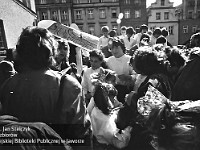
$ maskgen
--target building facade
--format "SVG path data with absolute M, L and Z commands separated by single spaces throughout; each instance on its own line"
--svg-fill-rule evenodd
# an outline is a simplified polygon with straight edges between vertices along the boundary
M 119 2 L 120 8 L 120 12 L 124 14 L 124 16 L 121 22 L 121 26 L 131 26 L 135 28 L 135 29 L 140 27 L 143 24 L 147 24 L 147 17 L 146 4 L 146 0 L 120 0 Z
M 169 36 L 167 38 L 169 42 L 173 45 L 177 45 L 178 43 L 178 34 L 179 30 L 178 19 L 176 16 L 176 9 L 177 8 L 173 7 L 173 2 L 171 2 L 168 0 L 156 0 L 156 2 L 151 4 L 151 5 L 148 9 L 148 24 L 149 28 L 153 31 L 156 27 L 165 27 L 167 28 L 169 32 Z
M 70 25 L 72 22 L 71 15 L 72 17 L 71 13 L 72 1 L 70 0 L 35 0 L 37 16 L 38 16 L 38 22 L 42 20 L 53 20 L 62 23 L 66 25 Z
M 178 7 L 177 8 L 176 14 L 179 20 L 179 44 L 184 44 L 188 43 L 189 40 L 192 34 L 193 34 L 200 31 L 200 1 L 198 0 L 183 0 L 182 3 L 182 5 Z
M 116 21 L 120 12 L 119 5 L 119 0 L 73 0 L 73 12 L 72 14 L 74 19 L 73 22 L 77 24 L 80 30 L 92 34 L 92 35 L 101 36 L 101 27 L 107 25 L 111 31 L 112 28 L 117 29 L 118 32 L 120 28 Z
M 29 7 L 26 6 L 23 2 L 24 1 L 16 0 L 0 0 L 0 24 L 0 50 L 6 49 L 9 48 L 15 48 L 18 38 L 22 31 L 22 29 L 28 26 L 33 26 L 35 23 L 36 17 L 37 17 L 34 9 L 35 7 L 35 5 L 34 0 L 28 0 L 26 1 L 30 3 Z

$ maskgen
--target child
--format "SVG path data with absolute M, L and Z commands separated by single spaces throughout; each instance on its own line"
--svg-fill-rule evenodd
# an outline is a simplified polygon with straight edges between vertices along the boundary
M 106 58 L 110 56 L 111 56 L 111 54 L 108 49 L 108 45 L 109 37 L 108 32 L 109 34 L 109 27 L 107 26 L 103 26 L 101 29 L 102 34 L 103 34 L 99 39 L 98 46 L 97 44 L 97 49 L 102 50 L 103 54 L 104 52 L 105 58 Z
M 113 111 L 114 106 L 109 97 L 109 92 L 113 90 L 109 90 L 109 85 L 106 83 L 98 83 L 95 88 L 95 92 L 93 97 L 94 99 L 90 101 L 89 105 L 88 106 L 88 111 L 91 117 L 91 121 L 92 125 L 93 133 L 99 145 L 99 146 L 103 146 L 105 148 L 109 146 L 110 145 L 119 148 L 123 148 L 127 146 L 129 142 L 130 138 L 130 133 L 132 129 L 133 128 L 129 126 L 123 130 L 120 134 L 118 129 L 115 123 L 116 115 L 116 111 Z

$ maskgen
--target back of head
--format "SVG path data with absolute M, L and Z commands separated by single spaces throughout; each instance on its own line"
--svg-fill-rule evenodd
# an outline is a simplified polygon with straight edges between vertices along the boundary
M 140 47 L 135 53 L 134 62 L 135 69 L 141 73 L 139 74 L 147 75 L 151 75 L 155 73 L 163 73 L 164 71 L 164 66 L 162 66 L 162 64 L 158 59 L 157 51 L 153 50 L 154 49 L 150 47 L 148 48 L 144 47 Z
M 199 138 L 198 140 L 199 135 L 197 135 L 197 128 L 194 127 L 196 126 L 191 125 L 180 120 L 180 118 L 175 112 L 171 110 L 170 106 L 166 103 L 165 107 L 161 108 L 157 108 L 153 109 L 150 115 L 148 122 L 147 121 L 150 130 L 156 137 L 156 141 L 159 147 L 168 150 L 196 150 L 200 148 L 196 145 L 199 145 Z
M 200 47 L 200 32 L 193 34 L 190 39 L 190 46 L 191 48 L 196 47 Z
M 108 95 L 109 93 L 107 88 L 106 87 L 106 83 L 97 83 L 97 85 L 95 87 L 94 97 L 94 101 L 97 108 L 102 111 L 103 114 L 108 115 L 110 114 L 112 106 L 111 105 L 109 102 L 109 98 Z
M 17 55 L 16 57 L 16 61 L 21 64 L 19 65 L 26 66 L 35 70 L 39 69 L 46 68 L 49 66 L 50 60 L 50 56 L 54 55 L 55 51 L 54 40 L 51 36 L 51 35 L 46 29 L 37 27 L 28 27 L 24 29 L 23 30 L 19 38 L 16 48 Z
M 115 30 L 111 30 L 109 33 L 110 38 L 111 37 L 115 37 L 117 34 Z
M 131 35 L 135 34 L 135 29 L 134 31 L 133 27 L 128 27 L 126 31 L 126 34 L 130 34 Z
M 157 44 L 166 44 L 167 41 L 165 37 L 163 36 L 161 36 L 157 38 L 156 43 Z
M 166 37 L 170 34 L 169 33 L 166 28 L 162 28 L 161 30 L 161 34 L 165 37 Z
M 161 29 L 160 28 L 156 28 L 153 32 L 153 35 L 159 37 L 161 34 Z
M 103 26 L 101 29 L 102 32 L 109 32 L 109 27 L 107 26 Z

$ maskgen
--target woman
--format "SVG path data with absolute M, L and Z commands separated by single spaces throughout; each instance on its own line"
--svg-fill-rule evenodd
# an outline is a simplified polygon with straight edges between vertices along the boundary
M 119 101 L 123 103 L 125 102 L 124 99 L 126 94 L 129 93 L 131 88 L 130 88 L 134 82 L 135 73 L 132 68 L 128 65 L 128 63 L 131 57 L 130 56 L 125 54 L 126 49 L 124 44 L 123 41 L 118 38 L 110 38 L 109 42 L 109 46 L 111 49 L 112 55 L 114 56 L 109 57 L 106 61 L 108 68 L 112 70 L 117 74 L 117 79 L 118 77 L 117 83 L 115 86 L 119 92 L 117 97 Z
M 164 107 L 159 109 L 160 108 L 154 108 L 150 114 L 150 116 L 148 122 L 149 129 L 154 136 L 154 146 L 159 150 L 198 150 L 200 145 L 199 134 L 199 124 L 197 125 L 192 124 L 188 122 L 186 122 L 180 119 L 179 115 L 174 111 L 172 111 L 168 103 L 166 103 Z
M 139 114 L 137 106 L 137 102 L 139 98 L 144 96 L 149 86 L 150 85 L 156 88 L 168 98 L 171 96 L 171 85 L 168 78 L 164 64 L 161 59 L 160 61 L 158 55 L 158 53 L 151 47 L 147 48 L 141 47 L 143 48 L 138 49 L 135 54 L 130 61 L 130 65 L 131 65 L 138 75 L 137 74 L 136 81 L 134 87 L 134 91 L 131 92 L 127 98 L 125 105 L 124 103 L 124 108 L 119 111 L 116 124 L 122 129 L 131 124 L 132 127 L 135 132 L 132 132 L 132 137 L 130 143 L 128 147 L 129 149 L 133 149 L 133 148 L 141 150 L 146 149 L 152 149 L 152 146 L 150 145 L 151 137 L 150 133 L 149 133 L 145 124 L 146 121 L 143 116 Z M 124 122 L 128 122 L 125 126 Z M 138 136 L 133 136 L 136 135 Z
M 112 95 L 115 90 L 113 86 L 106 83 L 98 83 L 95 88 L 95 92 L 93 97 L 94 99 L 90 101 L 90 102 L 88 106 L 88 111 L 91 117 L 91 121 L 92 125 L 93 133 L 98 143 L 98 147 L 104 148 L 108 148 L 109 146 L 113 146 L 117 148 L 123 148 L 127 146 L 130 139 L 130 133 L 132 128 L 128 126 L 128 127 L 124 129 L 120 134 L 119 130 L 116 126 L 115 122 L 116 114 L 117 112 L 113 110 L 114 108 L 114 104 L 116 103 L 112 103 L 109 97 L 110 93 Z M 111 88 L 109 87 L 113 87 L 113 88 Z
M 80 136 L 84 135 L 85 130 L 80 131 L 78 128 L 85 129 L 87 128 L 85 124 L 86 120 L 86 107 L 83 100 L 81 96 L 82 92 L 81 86 L 77 80 L 73 77 L 69 75 L 63 76 L 61 81 L 61 75 L 57 72 L 50 69 L 51 63 L 57 53 L 57 49 L 55 45 L 55 41 L 51 34 L 46 29 L 37 27 L 26 27 L 22 32 L 19 38 L 16 48 L 16 54 L 15 63 L 17 63 L 18 73 L 8 80 L 1 89 L 0 94 L 0 101 L 2 105 L 2 114 L 11 115 L 17 117 L 20 121 L 29 122 L 43 122 L 49 124 L 58 124 L 66 129 L 63 133 L 62 128 L 57 128 L 57 132 L 62 134 L 62 137 L 69 138 L 69 136 L 73 135 L 78 138 Z M 73 125 L 73 128 L 68 126 Z

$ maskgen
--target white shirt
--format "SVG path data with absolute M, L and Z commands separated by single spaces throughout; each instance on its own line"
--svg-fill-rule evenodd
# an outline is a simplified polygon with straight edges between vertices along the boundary
M 125 75 L 129 75 L 134 73 L 133 68 L 132 70 L 131 65 L 130 67 L 128 63 L 130 60 L 131 56 L 125 54 L 119 58 L 117 58 L 113 56 L 109 57 L 107 60 L 107 64 L 109 68 L 109 69 L 113 70 L 116 74 L 120 75 L 125 74 Z
M 130 37 L 130 41 L 129 41 L 127 36 L 126 36 L 123 38 L 126 49 L 128 50 L 132 48 L 132 45 L 133 47 L 136 43 L 135 39 L 132 37 Z
M 117 116 L 117 112 L 113 113 L 114 114 L 107 115 L 103 114 L 98 108 L 94 106 L 94 101 L 92 98 L 90 102 L 87 106 L 91 109 L 87 111 L 89 112 L 91 118 L 91 122 L 92 126 L 93 134 L 96 138 L 99 143 L 105 144 L 109 144 L 113 145 L 118 148 L 122 148 L 127 146 L 129 142 L 130 138 L 131 127 L 127 127 L 126 129 L 122 131 L 122 135 L 118 133 L 119 129 L 116 127 L 115 120 Z
M 137 45 L 139 46 L 140 41 L 142 34 L 143 33 L 137 33 L 134 37 L 135 40 Z
M 84 71 L 81 85 L 82 85 L 84 95 L 85 94 L 87 94 L 87 92 L 93 93 L 94 91 L 94 85 L 92 85 L 92 83 L 91 79 L 92 81 L 91 74 L 95 73 L 99 73 L 100 72 L 100 68 L 99 68 L 95 70 L 94 70 L 90 67 L 91 68 L 86 68 Z

